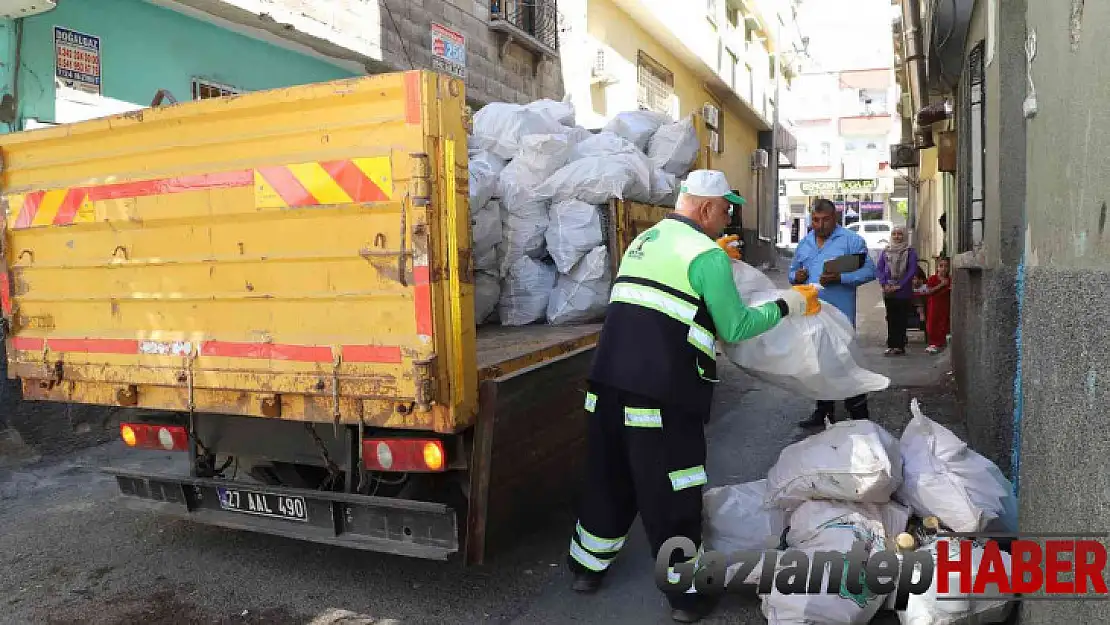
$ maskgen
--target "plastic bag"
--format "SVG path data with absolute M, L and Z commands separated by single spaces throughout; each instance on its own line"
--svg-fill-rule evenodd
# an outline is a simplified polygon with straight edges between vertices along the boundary
M 576 160 L 574 147 L 590 140 L 596 135 L 582 126 L 575 126 L 566 130 L 566 135 L 572 146 L 570 157 L 567 161 Z
M 501 218 L 501 203 L 496 200 L 492 200 L 472 213 L 473 230 L 472 228 L 473 242 L 472 248 L 473 264 L 477 271 L 498 272 L 498 257 L 497 248 L 503 239 L 503 226 Z
M 744 341 L 723 344 L 723 350 L 729 360 L 754 377 L 789 391 L 813 400 L 841 400 L 861 394 L 883 390 L 889 386 L 890 379 L 863 368 L 855 341 L 856 333 L 847 317 L 833 306 L 823 302 L 820 312 L 811 316 L 789 316 L 765 333 Z M 733 261 L 733 275 L 740 295 L 750 307 L 777 299 L 781 292 L 763 273 L 740 261 Z
M 767 476 L 768 487 L 767 502 L 790 511 L 807 499 L 830 499 L 856 502 L 887 503 L 903 481 L 902 462 L 897 441 L 888 431 L 871 421 L 845 421 L 833 424 L 824 431 L 783 448 Z
M 568 97 L 561 101 L 556 101 L 549 99 L 543 99 L 535 101 L 525 105 L 525 109 L 530 111 L 544 113 L 562 125 L 571 127 L 575 126 L 575 109 Z
M 1017 530 L 1017 508 L 1011 483 L 991 461 L 972 450 L 951 431 L 925 417 L 916 398 L 911 401 L 912 419 L 903 432 L 900 443 L 900 451 L 904 460 L 904 481 L 898 491 L 898 497 L 911 506 L 919 516 L 934 515 L 955 532 L 975 532 L 990 529 L 1012 532 Z
M 642 152 L 647 150 L 650 140 L 660 127 L 673 121 L 670 116 L 650 111 L 630 111 L 619 113 L 603 127 L 603 131 L 612 132 L 630 141 Z
M 689 172 L 697 160 L 701 147 L 692 117 L 687 117 L 675 123 L 663 125 L 653 136 L 648 146 L 647 152 L 656 167 L 676 176 L 684 176 Z
M 500 298 L 501 289 L 500 280 L 497 276 L 485 271 L 476 271 L 475 276 L 474 296 L 475 300 L 475 319 L 476 325 L 481 325 L 489 319 L 496 309 Z
M 483 207 L 493 198 L 497 196 L 499 177 L 506 165 L 505 161 L 488 152 L 480 151 L 469 158 L 468 166 L 469 172 L 469 195 L 471 207 Z
M 598 246 L 587 254 L 565 275 L 559 275 L 548 305 L 547 314 L 548 321 L 553 325 L 559 325 L 577 323 L 588 323 L 603 318 L 609 301 L 611 282 L 611 275 L 607 250 L 604 246 Z
M 612 132 L 601 132 L 596 135 L 592 134 L 577 143 L 571 151 L 569 162 L 573 162 L 585 158 L 626 153 L 631 154 L 639 152 L 634 143 Z
M 1004 622 L 1009 616 L 1010 611 L 1015 604 L 1013 600 L 1000 599 L 981 599 L 968 597 L 966 601 L 938 600 L 937 597 L 967 597 L 959 589 L 960 576 L 955 574 L 949 576 L 948 593 L 938 593 L 938 578 L 935 573 L 930 588 L 923 594 L 910 594 L 904 611 L 897 612 L 901 625 L 974 625 Z M 974 584 L 974 575 L 980 568 L 984 550 L 980 547 L 973 545 L 971 551 L 972 584 Z M 960 560 L 961 540 L 949 540 L 949 560 Z M 1010 554 L 1000 551 L 1006 578 L 1010 580 L 1012 562 Z M 936 549 L 940 543 L 934 542 L 918 551 L 927 551 L 936 563 Z M 988 585 L 985 589 L 989 592 L 996 591 L 994 585 Z
M 549 177 L 536 191 L 541 197 L 550 197 L 554 203 L 575 199 L 589 204 L 602 205 L 615 198 L 651 203 L 652 169 L 645 155 L 623 153 L 602 157 L 587 157 L 568 164 Z
M 786 511 L 765 503 L 766 491 L 766 479 L 756 481 L 707 489 L 703 494 L 703 539 L 708 549 L 730 556 L 738 551 L 774 549 L 780 547 L 788 516 Z
M 553 203 L 549 212 L 549 225 L 546 232 L 547 249 L 560 273 L 568 273 L 577 262 L 590 251 L 603 243 L 603 237 L 599 207 L 575 200 Z
M 893 545 L 898 534 L 905 532 L 911 513 L 909 508 L 895 501 L 880 504 L 832 500 L 814 499 L 803 502 L 788 518 L 789 530 L 784 539 L 789 547 L 814 546 L 813 542 L 826 526 L 838 519 L 848 522 L 864 519 L 879 526 L 869 526 L 877 532 L 880 526 L 885 544 Z
M 867 587 L 863 571 L 860 571 L 861 592 L 852 593 L 847 586 L 847 567 L 840 572 L 840 594 L 825 594 L 830 581 L 831 567 L 825 566 L 820 586 L 821 594 L 781 594 L 774 586 L 771 593 L 762 596 L 762 611 L 770 624 L 795 624 L 864 625 L 870 622 L 886 601 L 886 595 L 878 595 Z M 837 507 L 836 502 L 806 502 L 791 515 L 787 542 L 789 546 L 805 553 L 811 565 L 816 553 L 826 551 L 849 552 L 856 541 L 862 541 L 869 555 L 886 549 L 884 529 L 880 522 L 847 507 Z M 791 537 L 796 525 L 806 529 L 791 545 Z M 784 563 L 780 560 L 777 571 L 785 569 L 790 562 Z
M 495 102 L 485 106 L 473 115 L 473 136 L 478 147 L 483 150 L 487 150 L 504 159 L 513 159 L 520 150 L 522 137 L 534 134 L 557 134 L 565 131 L 565 127 L 544 110 L 530 110 L 518 104 Z
M 653 173 L 652 178 L 652 198 L 651 203 L 660 206 L 674 206 L 676 202 L 678 193 L 677 190 L 679 185 L 675 176 L 657 168 Z
M 502 325 L 509 326 L 519 326 L 533 323 L 542 320 L 545 316 L 552 289 L 555 283 L 557 273 L 554 266 L 525 256 L 520 258 L 510 266 L 502 284 L 501 295 L 499 303 L 499 314 Z

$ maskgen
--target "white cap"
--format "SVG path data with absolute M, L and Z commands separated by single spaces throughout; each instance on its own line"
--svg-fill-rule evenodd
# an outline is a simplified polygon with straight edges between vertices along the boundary
M 747 201 L 732 190 L 725 176 L 722 171 L 701 169 L 692 171 L 680 187 L 680 192 L 703 197 L 722 197 L 734 204 L 744 205 Z

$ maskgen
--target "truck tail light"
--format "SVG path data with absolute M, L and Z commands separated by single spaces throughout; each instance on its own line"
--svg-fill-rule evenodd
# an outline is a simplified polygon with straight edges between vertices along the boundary
M 120 434 L 123 441 L 130 447 L 171 451 L 184 451 L 188 449 L 188 434 L 183 426 L 124 423 L 120 425 Z
M 442 441 L 431 439 L 364 439 L 362 443 L 364 464 L 367 469 L 398 472 L 439 472 L 445 470 L 445 453 Z

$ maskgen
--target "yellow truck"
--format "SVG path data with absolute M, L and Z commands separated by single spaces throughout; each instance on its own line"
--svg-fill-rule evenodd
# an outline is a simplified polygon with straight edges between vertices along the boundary
M 413 557 L 482 563 L 494 537 L 508 536 L 572 500 L 582 466 L 585 427 L 582 390 L 601 325 L 475 328 L 470 241 L 465 100 L 462 82 L 437 73 L 410 71 L 181 104 L 63 126 L 0 136 L 4 266 L 0 278 L 7 379 L 18 380 L 24 400 L 124 407 L 120 436 L 130 448 L 180 451 L 191 458 L 189 474 L 152 474 L 107 467 L 124 495 L 200 523 Z M 665 214 L 666 209 L 615 201 L 610 205 L 608 245 L 615 262 L 633 236 Z

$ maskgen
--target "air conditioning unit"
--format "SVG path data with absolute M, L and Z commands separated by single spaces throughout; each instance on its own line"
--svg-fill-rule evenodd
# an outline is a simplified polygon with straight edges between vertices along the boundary
M 751 166 L 752 170 L 766 170 L 769 166 L 769 154 L 767 150 L 763 149 L 756 149 L 751 156 Z
M 702 114 L 708 127 L 715 130 L 719 130 L 719 119 L 720 113 L 718 108 L 714 104 L 708 103 L 704 103 Z
M 890 165 L 891 169 L 914 168 L 919 166 L 919 153 L 913 144 L 895 144 L 891 146 Z
M 613 84 L 619 82 L 616 76 L 612 71 L 609 61 L 609 52 L 604 48 L 599 47 L 596 52 L 591 69 L 591 85 L 604 85 Z
M 56 8 L 56 0 L 0 0 L 0 18 L 11 19 L 24 18 L 47 12 Z

